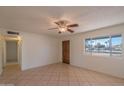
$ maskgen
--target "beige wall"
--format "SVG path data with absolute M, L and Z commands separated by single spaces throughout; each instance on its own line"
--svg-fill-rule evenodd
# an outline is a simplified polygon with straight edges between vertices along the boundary
M 62 37 L 60 40 L 59 45 L 59 57 L 60 55 L 59 61 L 62 62 L 62 54 L 61 56 L 62 52 L 62 46 L 61 48 L 62 44 L 61 41 L 66 40 L 70 40 L 70 59 L 71 65 L 79 66 L 85 68 L 101 72 L 109 74 L 115 76 L 119 77 L 124 78 L 124 51 L 122 57 L 113 57 L 97 56 L 93 55 L 95 56 L 93 56 L 85 54 L 84 49 L 85 49 L 85 45 L 84 42 L 85 38 L 101 36 L 108 35 L 122 34 L 123 38 L 123 52 L 124 50 L 124 24 L 122 24 L 120 25 L 114 26 L 100 29 L 90 32 L 77 34 L 75 35 Z

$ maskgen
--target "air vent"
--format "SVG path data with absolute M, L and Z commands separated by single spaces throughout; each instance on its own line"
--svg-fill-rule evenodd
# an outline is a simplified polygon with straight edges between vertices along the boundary
M 20 35 L 19 34 L 18 32 L 8 31 L 6 32 L 9 34 L 16 35 Z

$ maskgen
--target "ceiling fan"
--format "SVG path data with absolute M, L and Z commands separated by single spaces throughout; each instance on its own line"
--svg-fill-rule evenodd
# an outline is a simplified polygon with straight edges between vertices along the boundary
M 80 25 L 78 24 L 68 24 L 68 21 L 66 20 L 60 20 L 55 22 L 54 22 L 57 26 L 58 27 L 47 29 L 49 30 L 58 29 L 60 31 L 57 33 L 61 34 L 60 33 L 68 31 L 69 32 L 73 33 L 74 31 L 70 28 L 73 27 L 78 27 Z

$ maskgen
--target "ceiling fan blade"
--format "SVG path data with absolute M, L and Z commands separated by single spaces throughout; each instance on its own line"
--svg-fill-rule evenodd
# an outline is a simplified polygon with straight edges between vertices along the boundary
M 60 25 L 60 22 L 54 22 L 55 24 Z
M 78 27 L 80 25 L 76 24 L 69 24 L 71 25 L 67 25 L 67 27 Z
M 75 32 L 73 30 L 69 29 L 66 30 L 72 33 Z
M 62 20 L 54 22 L 55 24 L 60 25 L 65 24 L 65 21 Z
M 49 28 L 51 29 L 47 29 L 50 30 L 57 29 L 59 28 Z

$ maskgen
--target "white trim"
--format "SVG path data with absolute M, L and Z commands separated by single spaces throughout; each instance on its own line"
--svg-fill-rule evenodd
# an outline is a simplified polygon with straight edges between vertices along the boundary
M 2 61 L 2 40 L 0 36 L 0 75 L 1 75 L 3 70 L 2 65 L 3 64 Z
M 15 41 L 15 40 L 17 41 L 18 40 L 18 37 L 16 39 L 12 39 L 10 38 L 10 35 L 8 39 L 7 36 L 5 36 L 6 38 L 3 39 L 3 67 L 5 67 L 7 65 L 7 62 L 6 62 L 7 60 L 6 60 L 6 41 L 9 41 L 10 40 L 10 41 Z M 21 50 L 23 49 L 21 47 L 22 45 L 21 45 L 22 43 L 21 40 L 18 41 L 18 44 L 17 47 L 18 47 L 18 54 L 17 54 L 18 56 L 17 56 L 18 57 L 17 60 L 19 65 L 20 65 L 21 68 Z M 3 36 L 4 37 L 4 35 Z M 7 39 L 6 38 L 7 38 Z

